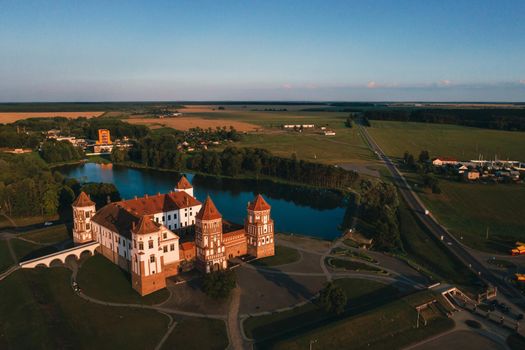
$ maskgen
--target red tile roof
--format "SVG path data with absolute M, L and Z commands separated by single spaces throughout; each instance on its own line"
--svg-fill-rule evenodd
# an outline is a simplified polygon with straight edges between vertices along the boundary
M 140 218 L 127 211 L 127 210 L 121 207 L 118 202 L 114 202 L 116 203 L 111 203 L 105 206 L 101 209 L 93 216 L 92 221 L 102 226 L 127 238 L 131 238 L 131 230 L 133 226 L 138 224 Z
M 248 204 L 248 208 L 249 210 L 258 211 L 262 211 L 271 209 L 271 207 L 264 199 L 260 194 L 258 194 L 253 202 L 252 202 Z
M 192 186 L 191 184 L 184 175 L 183 175 L 179 181 L 176 186 L 177 189 L 188 189 L 192 188 Z
M 82 191 L 76 199 L 72 204 L 75 207 L 84 207 L 91 206 L 95 205 L 95 204 L 86 193 Z
M 201 220 L 211 220 L 220 219 L 223 217 L 217 209 L 210 197 L 208 196 L 205 201 L 201 209 L 197 215 L 195 217 Z
M 185 242 L 180 244 L 181 248 L 181 250 L 185 251 L 190 250 L 196 249 L 195 248 L 195 243 L 193 242 Z
M 145 215 L 140 218 L 140 219 L 139 223 L 133 228 L 133 232 L 136 234 L 148 234 L 158 232 L 159 230 L 160 225 L 154 222 L 151 217 Z
M 161 194 L 123 201 L 119 202 L 122 207 L 136 215 L 140 216 L 143 215 L 150 215 L 162 212 L 165 212 L 200 205 L 200 202 L 185 192 L 181 191 L 182 192 L 174 192 L 167 194 Z

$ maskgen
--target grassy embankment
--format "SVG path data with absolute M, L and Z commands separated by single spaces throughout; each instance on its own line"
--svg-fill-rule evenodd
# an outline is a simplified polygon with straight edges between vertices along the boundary
M 89 296 L 104 301 L 122 303 L 144 304 L 149 305 L 161 303 L 169 297 L 169 290 L 163 289 L 142 298 L 131 286 L 130 275 L 102 256 L 97 254 L 84 262 L 78 272 L 77 281 L 83 292 Z
M 433 281 L 443 281 L 455 284 L 471 292 L 477 292 L 479 287 L 476 276 L 443 245 L 443 243 L 434 238 L 418 220 L 402 200 L 399 210 L 400 230 L 403 247 L 408 255 L 408 261 L 415 264 L 423 268 L 423 272 L 429 276 Z
M 518 184 L 473 184 L 458 182 L 451 180 L 440 180 L 441 194 L 433 194 L 426 190 L 418 190 L 422 199 L 439 221 L 445 225 L 454 234 L 468 245 L 474 248 L 491 252 L 506 253 L 515 240 L 525 240 L 525 208 L 522 204 L 525 200 L 525 186 Z M 459 159 L 474 159 L 481 153 L 488 157 L 498 154 L 499 158 L 508 158 L 524 160 L 525 133 L 490 130 L 448 125 L 393 122 L 373 122 L 369 132 L 388 155 L 394 157 L 401 157 L 406 150 L 417 156 L 422 149 L 428 150 L 432 156 L 442 155 L 455 157 Z M 421 180 L 414 174 L 406 174 L 413 186 Z M 490 237 L 486 240 L 487 228 Z
M 428 325 L 417 330 L 414 329 L 417 313 L 412 307 L 434 297 L 427 291 L 399 299 L 399 294 L 395 288 L 374 281 L 354 279 L 344 279 L 335 281 L 345 289 L 349 300 L 346 311 L 341 315 L 328 314 L 316 304 L 308 304 L 290 311 L 265 316 L 249 318 L 244 323 L 246 334 L 257 341 L 256 348 L 307 348 L 311 339 L 317 339 L 316 348 L 361 348 L 371 344 L 372 348 L 381 348 L 381 344 L 388 344 L 393 346 L 386 348 L 398 348 L 405 345 L 443 331 L 451 327 L 453 322 L 440 315 L 436 314 L 427 316 L 431 319 Z
M 3 240 L 0 240 L 0 273 L 4 272 L 5 271 L 14 264 L 14 262 L 12 258 L 9 250 L 7 241 Z
M 154 348 L 166 330 L 168 323 L 168 317 L 151 310 L 109 307 L 88 302 L 75 295 L 70 285 L 70 271 L 63 268 L 18 270 L 0 283 L 0 322 L 2 329 L 0 336 L 0 348 L 98 348 L 102 343 L 104 348 L 122 348 L 135 349 Z

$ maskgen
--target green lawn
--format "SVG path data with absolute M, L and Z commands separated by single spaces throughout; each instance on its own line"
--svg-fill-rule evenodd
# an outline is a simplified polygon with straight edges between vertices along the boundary
M 429 318 L 428 325 L 415 328 L 417 313 L 409 299 L 403 298 L 354 316 L 345 318 L 333 323 L 327 324 L 311 330 L 288 337 L 283 337 L 275 341 L 270 341 L 259 344 L 258 349 L 308 349 L 311 340 L 316 340 L 315 349 L 399 349 L 416 342 L 453 328 L 454 322 L 443 315 L 436 314 Z M 424 300 L 430 300 L 427 296 Z
M 475 128 L 454 125 L 407 122 L 372 121 L 372 127 L 366 129 L 387 155 L 394 157 L 402 157 L 405 151 L 409 151 L 417 157 L 422 150 L 428 150 L 431 157 L 444 156 L 454 157 L 463 160 L 477 159 L 481 153 L 485 158 L 492 158 L 496 155 L 501 159 L 511 159 L 524 161 L 525 139 L 525 133 Z
M 359 262 L 334 258 L 326 258 L 326 264 L 331 267 L 336 268 L 341 268 L 346 270 L 359 271 L 364 271 L 381 272 L 382 269 L 369 265 Z
M 462 286 L 470 286 L 475 285 L 477 279 L 475 275 L 453 255 L 450 253 L 443 243 L 434 238 L 416 218 L 413 214 L 407 207 L 404 201 L 401 201 L 399 210 L 400 226 L 400 231 L 404 249 L 407 253 L 410 259 L 428 271 L 429 271 L 433 280 L 447 281 Z
M 301 256 L 298 250 L 286 246 L 276 245 L 275 248 L 275 255 L 270 257 L 259 259 L 253 262 L 252 264 L 258 266 L 266 266 L 268 267 L 281 265 L 291 263 L 299 260 Z
M 184 318 L 183 320 L 179 321 L 174 329 L 163 345 L 162 349 L 177 349 L 182 348 L 186 350 L 199 350 L 203 349 L 210 350 L 222 350 L 228 347 L 229 342 L 224 321 L 219 320 L 200 318 Z
M 289 311 L 262 316 L 249 318 L 242 324 L 247 336 L 259 341 L 280 336 L 292 334 L 315 328 L 364 311 L 397 298 L 399 294 L 398 290 L 392 286 L 373 281 L 361 279 L 339 279 L 334 282 L 343 288 L 347 294 L 348 302 L 346 310 L 342 315 L 336 315 L 329 313 L 314 303 L 309 303 Z
M 51 226 L 34 230 L 28 232 L 23 234 L 22 237 L 34 241 L 45 244 L 51 244 L 61 242 L 71 237 L 65 224 L 58 224 Z
M 167 289 L 160 290 L 144 297 L 142 297 L 132 288 L 129 274 L 121 269 L 117 266 L 101 255 L 97 254 L 84 262 L 78 272 L 77 281 L 80 287 L 85 294 L 94 298 L 105 301 L 125 303 L 144 304 L 148 305 L 161 303 L 169 297 L 169 293 Z
M 70 285 L 70 271 L 63 268 L 52 268 L 48 269 L 30 269 L 18 270 L 0 283 L 0 349 L 58 349 L 67 348 L 90 349 L 117 349 L 121 348 L 132 349 L 153 349 L 167 329 L 168 321 L 167 317 L 154 311 L 149 310 L 111 307 L 94 304 L 86 301 L 75 295 Z
M 3 240 L 0 240 L 0 273 L 4 272 L 6 270 L 13 265 L 14 265 L 14 262 L 9 251 L 7 241 Z
M 53 253 L 58 250 L 52 246 L 37 245 L 33 243 L 24 241 L 17 239 L 11 239 L 11 245 L 19 261 L 29 260 L 38 257 Z
M 510 184 L 469 184 L 444 180 L 440 182 L 442 193 L 438 195 L 425 192 L 419 195 L 436 218 L 443 224 L 458 238 L 463 237 L 463 241 L 473 248 L 490 252 L 507 253 L 517 240 L 525 240 L 525 186 Z M 487 227 L 489 232 L 489 240 L 486 239 Z
M 306 132 L 304 133 L 291 132 L 275 133 L 261 133 L 245 135 L 237 145 L 244 147 L 257 147 L 267 149 L 277 156 L 288 157 L 295 153 L 298 159 L 302 159 L 314 162 L 332 164 L 372 162 L 376 159 L 365 144 L 362 139 L 357 128 L 342 128 L 336 130 L 337 135 L 329 137 L 315 133 Z

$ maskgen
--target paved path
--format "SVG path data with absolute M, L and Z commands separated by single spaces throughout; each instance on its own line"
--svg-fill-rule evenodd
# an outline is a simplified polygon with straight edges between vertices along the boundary
M 241 291 L 239 286 L 236 286 L 232 292 L 232 294 L 229 306 L 227 322 L 229 338 L 230 338 L 230 344 L 229 348 L 235 350 L 242 350 L 246 348 L 243 342 L 243 338 L 241 328 L 241 324 L 239 319 L 240 299 Z

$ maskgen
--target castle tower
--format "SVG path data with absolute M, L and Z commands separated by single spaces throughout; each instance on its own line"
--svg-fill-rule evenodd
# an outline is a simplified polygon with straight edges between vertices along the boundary
M 154 222 L 151 217 L 144 215 L 140 219 L 136 225 L 134 224 L 131 230 L 131 236 L 133 243 L 133 247 L 131 251 L 131 268 L 132 286 L 140 295 L 146 295 L 158 290 L 166 287 L 166 276 L 164 272 L 164 264 L 162 254 L 162 250 L 159 245 L 161 233 L 161 225 Z
M 95 204 L 85 192 L 81 192 L 77 198 L 72 204 L 74 225 L 73 230 L 73 240 L 75 244 L 80 244 L 88 242 L 94 240 L 92 232 L 91 219 L 95 214 L 96 210 L 95 208 Z
M 176 192 L 185 192 L 191 196 L 193 197 L 193 187 L 191 184 L 183 174 L 182 176 L 178 182 L 174 190 Z
M 271 207 L 259 193 L 252 203 L 248 203 L 247 212 L 247 217 L 245 221 L 245 230 L 247 234 L 247 238 L 248 254 L 249 254 L 257 258 L 272 256 L 275 254 L 274 241 L 274 223 L 270 216 Z
M 209 196 L 208 196 L 201 209 L 196 216 L 195 236 L 196 254 L 196 264 L 197 268 L 204 272 L 209 273 L 209 272 L 227 268 L 227 262 L 225 254 L 225 249 L 223 241 L 222 222 L 222 216 L 217 209 Z

